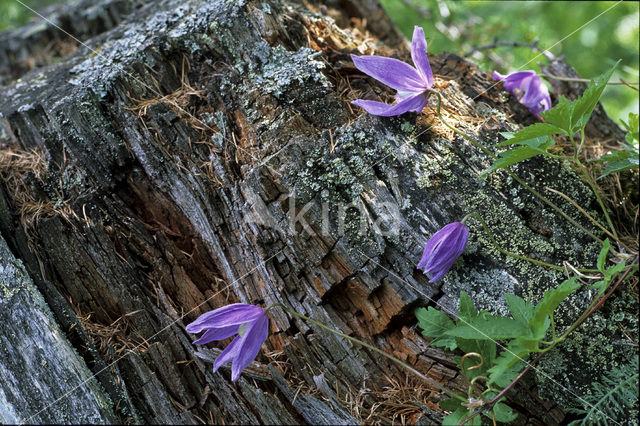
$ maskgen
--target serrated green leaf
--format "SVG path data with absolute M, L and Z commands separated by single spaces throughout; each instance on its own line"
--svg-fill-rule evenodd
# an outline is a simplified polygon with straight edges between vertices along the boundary
M 452 351 L 456 349 L 458 347 L 455 338 L 450 336 L 443 336 L 435 339 L 430 342 L 429 345 L 435 347 L 440 347 L 445 348 Z
M 631 145 L 635 145 L 637 146 L 640 139 L 640 116 L 635 113 L 629 113 L 628 118 L 628 122 L 621 121 L 624 126 L 628 132 L 625 136 L 625 140 Z
M 517 296 L 512 294 L 506 293 L 505 296 L 511 314 L 514 319 L 527 325 L 528 326 L 529 321 L 533 315 L 534 309 L 532 304 Z
M 610 281 L 619 273 L 624 270 L 627 266 L 624 262 L 622 262 L 610 267 L 606 269 L 604 274 L 605 276 L 605 280 Z
M 567 98 L 560 96 L 557 105 L 549 110 L 540 112 L 540 115 L 544 118 L 546 122 L 562 129 L 567 133 L 571 131 L 571 116 L 573 105 Z
M 590 117 L 593 110 L 597 104 L 613 72 L 619 63 L 619 60 L 611 69 L 598 78 L 597 82 L 591 82 L 581 97 L 574 101 L 574 107 L 571 115 L 572 129 L 576 131 L 585 125 Z
M 465 321 L 470 321 L 478 316 L 478 311 L 474 304 L 472 299 L 463 291 L 461 291 L 460 294 L 458 317 Z
M 499 402 L 493 407 L 493 411 L 495 418 L 496 422 L 505 423 L 509 423 L 517 418 L 517 414 L 513 412 L 513 410 L 507 405 L 503 403 Z
M 496 356 L 497 351 L 495 342 L 491 340 L 471 340 L 458 338 L 457 340 L 460 350 L 466 353 L 470 353 L 474 352 L 479 354 L 483 357 L 481 361 L 478 356 L 471 356 L 464 358 L 467 380 L 472 380 L 474 377 L 483 376 L 493 363 Z M 457 362 L 461 371 L 462 371 L 462 357 L 456 357 Z M 480 364 L 482 360 L 482 365 L 478 368 L 469 370 L 469 368 Z
M 488 385 L 495 383 L 497 385 L 501 387 L 507 386 L 517 375 L 524 367 L 525 363 L 520 359 L 525 359 L 531 352 L 530 350 L 524 347 L 517 341 L 513 339 L 494 361 L 494 364 L 487 372 L 489 378 Z
M 525 145 L 507 150 L 499 154 L 499 158 L 495 160 L 491 167 L 480 174 L 481 176 L 485 176 L 496 170 L 508 167 L 519 162 L 538 155 L 544 155 L 548 154 L 547 149 L 556 142 L 550 137 L 541 137 L 535 139 L 529 140 Z
M 507 137 L 507 140 L 498 144 L 497 146 L 502 146 L 514 144 L 517 144 L 544 136 L 566 133 L 563 129 L 548 123 L 538 123 L 531 125 L 524 128 L 518 132 L 509 136 L 504 135 L 511 135 L 508 133 L 502 133 L 503 136 Z
M 445 332 L 446 335 L 467 339 L 488 340 L 499 340 L 530 335 L 530 331 L 528 326 L 520 322 L 510 318 L 502 317 L 491 317 L 487 318 L 479 317 L 465 324 L 459 324 Z
M 598 293 L 598 295 L 603 295 L 607 287 L 607 281 L 601 280 L 603 281 L 599 281 L 591 285 L 591 289 L 596 290 Z
M 621 160 L 611 162 L 606 165 L 601 176 L 596 179 L 600 179 L 612 173 L 621 172 L 629 170 L 637 169 L 640 165 L 637 157 L 630 153 L 625 153 L 624 158 L 620 159 Z
M 603 243 L 603 246 L 599 254 L 597 261 L 597 266 L 598 270 L 604 274 L 605 270 L 604 265 L 606 261 L 607 255 L 610 249 L 610 242 L 608 238 L 606 238 Z
M 418 320 L 418 324 L 422 330 L 422 334 L 428 337 L 437 338 L 441 337 L 450 329 L 455 327 L 453 321 L 442 312 L 430 306 L 428 309 L 420 308 L 416 309 L 415 314 Z
M 546 318 L 552 314 L 557 307 L 567 296 L 580 287 L 580 283 L 576 282 L 578 277 L 573 277 L 560 284 L 557 288 L 546 291 L 541 301 L 535 307 L 533 316 L 529 322 L 530 327 L 534 334 L 538 334 L 539 330 L 544 327 Z

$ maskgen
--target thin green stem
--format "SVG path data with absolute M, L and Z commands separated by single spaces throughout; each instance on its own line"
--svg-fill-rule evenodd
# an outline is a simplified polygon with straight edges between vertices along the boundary
M 615 239 L 618 240 L 617 233 L 609 214 L 607 209 L 600 195 L 596 185 L 591 176 L 588 170 L 582 164 L 579 158 L 580 153 L 585 142 L 584 127 L 581 130 L 581 142 L 579 146 L 576 150 L 574 154 L 574 162 L 583 176 L 584 180 L 588 183 L 592 190 L 604 214 L 610 229 L 613 234 Z M 571 140 L 573 141 L 572 135 L 570 135 Z
M 526 366 L 524 370 L 520 372 L 516 378 L 493 398 L 488 402 L 482 406 L 479 410 L 475 411 L 461 422 L 460 425 L 465 424 L 475 417 L 488 409 L 492 409 L 497 402 L 533 367 L 543 355 L 565 339 L 567 335 L 577 328 L 609 297 L 633 270 L 637 268 L 638 257 L 636 257 L 630 266 L 614 285 L 609 292 L 594 301 L 581 317 L 558 339 L 553 342 L 553 345 L 540 351 L 536 358 Z
M 297 312 L 280 303 L 276 303 L 268 307 L 267 310 L 277 306 L 281 308 L 290 314 L 316 325 L 321 328 L 371 350 L 393 361 L 419 377 L 431 385 L 446 393 L 451 397 L 467 403 L 465 398 L 451 391 L 434 381 L 430 379 L 420 372 L 401 360 L 365 342 L 335 330 L 311 318 Z
M 549 187 L 545 187 L 545 189 L 558 195 L 562 197 L 570 203 L 577 209 L 595 225 L 599 228 L 619 244 L 629 250 L 629 248 L 613 234 L 601 224 L 572 199 L 565 194 L 561 192 Z
M 544 78 L 558 80 L 558 81 L 579 82 L 589 83 L 593 80 L 582 78 L 570 78 L 551 75 L 546 73 L 543 73 L 540 75 Z M 622 80 L 618 82 L 607 82 L 607 85 L 623 85 L 627 86 L 638 85 L 640 82 L 627 82 Z M 633 90 L 638 90 L 632 87 L 631 87 Z
M 470 213 L 463 218 L 462 223 L 468 218 L 472 217 L 478 220 L 489 237 L 495 248 L 501 253 L 508 256 L 522 260 L 524 260 L 537 265 L 546 267 L 557 270 L 564 271 L 564 268 L 560 266 L 551 264 L 538 260 L 525 256 L 510 252 L 501 247 L 488 227 L 482 217 L 475 213 Z M 598 272 L 598 269 L 578 269 L 578 271 L 591 273 L 592 272 Z
M 569 216 L 556 205 L 531 187 L 526 183 L 512 171 L 508 168 L 504 169 L 510 176 L 531 193 L 556 211 L 573 225 L 580 229 L 596 241 L 602 243 L 603 241 L 585 228 Z M 427 90 L 437 96 L 437 100 L 436 113 L 443 124 L 450 129 L 481 150 L 494 160 L 498 158 L 489 150 L 481 144 L 463 132 L 448 124 L 441 115 L 441 96 L 439 92 L 432 90 Z

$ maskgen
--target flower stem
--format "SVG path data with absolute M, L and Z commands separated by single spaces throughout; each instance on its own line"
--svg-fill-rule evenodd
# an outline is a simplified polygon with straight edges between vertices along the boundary
M 502 248 L 498 243 L 495 238 L 493 234 L 489 229 L 484 220 L 476 213 L 470 213 L 460 222 L 464 223 L 467 218 L 472 217 L 478 220 L 481 224 L 483 228 L 491 240 L 495 248 L 500 252 L 505 255 L 522 260 L 523 260 L 542 266 L 557 270 L 563 271 L 565 269 L 563 267 L 551 264 L 541 261 L 525 256 L 510 252 Z M 598 269 L 577 269 L 578 271 L 583 272 L 598 272 Z
M 616 241 L 618 241 L 618 235 L 606 208 L 595 183 L 592 178 L 588 170 L 582 164 L 579 158 L 579 155 L 585 142 L 584 126 L 581 130 L 581 141 L 579 147 L 574 154 L 573 160 L 576 165 L 583 176 L 585 180 L 591 188 L 604 214 L 610 229 Z M 570 138 L 573 142 L 573 138 L 570 134 Z
M 511 388 L 536 364 L 543 355 L 565 339 L 570 333 L 578 327 L 592 314 L 597 310 L 635 268 L 637 268 L 638 257 L 637 256 L 621 277 L 617 281 L 614 286 L 610 289 L 608 293 L 592 302 L 583 315 L 559 337 L 553 341 L 552 345 L 542 350 L 533 361 L 529 363 L 523 371 L 508 385 L 503 389 L 493 398 L 479 409 L 471 414 L 459 424 L 464 425 L 472 419 L 483 412 L 493 407 L 507 392 Z
M 515 180 L 535 196 L 552 208 L 572 224 L 584 232 L 596 241 L 602 244 L 603 241 L 585 228 L 567 214 L 555 204 L 531 187 L 512 171 L 508 168 L 503 169 Z M 495 160 L 497 157 L 489 150 L 481 144 L 463 132 L 448 124 L 441 115 L 441 96 L 439 92 L 432 90 L 428 90 L 429 92 L 434 93 L 437 97 L 437 103 L 436 112 L 439 118 L 444 125 L 484 152 L 488 156 Z
M 466 402 L 465 398 L 447 389 L 431 379 L 401 360 L 365 342 L 335 330 L 311 318 L 299 313 L 292 309 L 280 303 L 276 303 L 265 309 L 268 310 L 277 306 L 281 308 L 292 315 L 314 324 L 323 329 L 353 342 L 364 347 L 376 352 L 381 355 L 393 361 L 419 377 L 431 385 L 446 393 L 451 397 Z

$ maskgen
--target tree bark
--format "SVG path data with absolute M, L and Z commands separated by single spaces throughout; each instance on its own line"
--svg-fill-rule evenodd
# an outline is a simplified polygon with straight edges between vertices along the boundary
M 376 2 L 354 0 L 325 3 L 268 0 L 263 2 L 210 0 L 105 1 L 55 9 L 56 23 L 68 22 L 67 31 L 78 38 L 73 48 L 29 61 L 55 31 L 47 23 L 4 34 L 0 96 L 0 171 L 2 178 L 0 229 L 13 253 L 21 259 L 70 341 L 114 403 L 101 420 L 140 423 L 282 423 L 343 424 L 398 421 L 438 423 L 444 415 L 436 405 L 442 394 L 387 360 L 304 321 L 290 318 L 279 308 L 270 309 L 270 332 L 261 354 L 234 385 L 227 367 L 214 374 L 210 365 L 220 349 L 195 347 L 183 326 L 202 313 L 235 301 L 265 306 L 280 302 L 337 330 L 366 341 L 403 360 L 449 389 L 466 392 L 468 385 L 455 366 L 452 355 L 431 346 L 415 327 L 414 308 L 431 305 L 454 314 L 460 290 L 468 292 L 480 308 L 506 314 L 505 291 L 536 300 L 563 277 L 538 267 L 501 257 L 475 225 L 467 252 L 443 281 L 433 284 L 415 267 L 427 239 L 440 227 L 476 210 L 510 249 L 549 262 L 591 266 L 600 248 L 501 172 L 483 180 L 476 174 L 490 165 L 490 158 L 439 123 L 433 107 L 396 118 L 379 118 L 364 114 L 348 102 L 357 98 L 393 100 L 393 92 L 355 70 L 348 54 L 380 54 L 411 62 L 406 43 Z M 535 120 L 472 64 L 452 53 L 430 57 L 447 122 L 492 146 L 502 133 Z M 586 208 L 597 207 L 588 189 L 565 164 L 536 158 L 516 167 L 516 171 L 541 191 L 552 175 L 569 196 Z M 531 376 L 509 396 L 520 415 L 517 423 L 558 424 L 565 415 L 553 402 L 540 400 Z M 16 421 L 83 421 L 84 417 L 57 418 L 67 398 L 49 398 L 42 392 L 39 407 L 26 407 Z M 18 376 L 22 387 L 46 385 L 33 369 Z M 598 232 L 559 196 L 547 194 L 588 229 Z M 99 391 L 84 389 L 71 399 L 99 401 Z M 72 16 L 94 16 L 93 25 L 79 24 Z M 0 334 L 23 333 L 3 324 Z M 575 306 L 585 305 L 587 296 L 574 298 Z M 14 369 L 1 358 L 0 372 Z M 47 308 L 34 303 L 29 309 L 45 312 Z M 20 42 L 29 31 L 28 48 Z

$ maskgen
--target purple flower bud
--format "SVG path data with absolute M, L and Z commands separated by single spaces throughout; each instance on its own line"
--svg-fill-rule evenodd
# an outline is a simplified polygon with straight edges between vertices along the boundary
M 517 98 L 519 102 L 528 107 L 531 113 L 540 117 L 540 112 L 551 108 L 551 102 L 549 93 L 547 88 L 538 75 L 533 71 L 525 71 L 515 72 L 508 75 L 504 76 L 494 71 L 493 76 L 494 80 L 499 80 L 504 81 L 504 89 L 508 91 Z
M 427 46 L 423 29 L 415 25 L 412 40 L 411 53 L 415 68 L 406 63 L 396 59 L 378 56 L 361 56 L 351 55 L 354 64 L 359 70 L 396 90 L 396 105 L 390 105 L 375 101 L 359 99 L 351 103 L 364 109 L 371 114 L 379 116 L 393 116 L 402 114 L 408 111 L 421 112 L 427 101 L 426 91 L 432 87 L 434 83 L 433 75 L 426 54 Z
M 197 340 L 192 343 L 197 344 L 204 344 L 212 341 L 225 339 L 234 335 L 239 334 L 222 352 L 216 359 L 214 363 L 214 373 L 222 365 L 232 360 L 232 381 L 236 381 L 243 369 L 247 367 L 256 357 L 262 344 L 268 336 L 268 317 L 262 308 L 247 304 L 231 304 L 203 314 L 194 321 L 186 326 L 186 330 L 190 333 L 198 333 L 206 329 L 204 334 Z
M 467 242 L 468 236 L 468 227 L 460 222 L 454 222 L 445 226 L 431 237 L 427 242 L 420 261 L 417 266 L 419 269 L 423 269 L 424 273 L 430 278 L 429 282 L 432 283 L 441 279 L 451 268 L 456 260 L 463 252 Z

